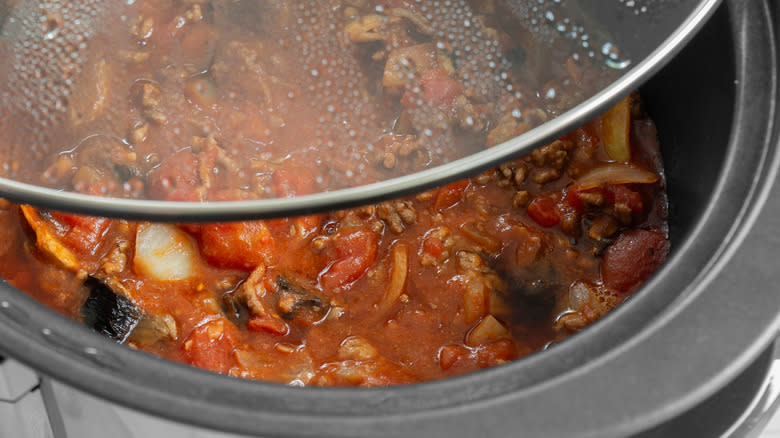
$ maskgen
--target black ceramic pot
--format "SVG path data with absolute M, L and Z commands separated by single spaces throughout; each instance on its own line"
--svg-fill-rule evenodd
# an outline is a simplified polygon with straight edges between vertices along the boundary
M 668 180 L 672 253 L 667 263 L 643 288 L 613 312 L 575 336 L 543 352 L 509 364 L 447 380 L 388 388 L 296 388 L 221 376 L 147 355 L 111 342 L 40 305 L 10 286 L 0 285 L 0 349 L 45 374 L 100 397 L 173 420 L 228 431 L 269 436 L 443 436 L 606 437 L 654 434 L 729 385 L 768 349 L 776 335 L 780 310 L 780 232 L 780 192 L 773 190 L 778 164 L 776 37 L 774 27 L 777 17 L 776 5 L 764 0 L 727 1 L 692 43 L 642 89 L 643 98 L 659 132 Z

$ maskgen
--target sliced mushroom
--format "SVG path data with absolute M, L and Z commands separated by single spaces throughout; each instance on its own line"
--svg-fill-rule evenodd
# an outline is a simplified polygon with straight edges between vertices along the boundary
M 227 292 L 222 295 L 222 310 L 228 319 L 238 326 L 245 326 L 249 319 L 251 312 L 247 304 L 246 297 L 239 288 Z
M 166 339 L 178 340 L 178 328 L 175 320 L 170 314 L 161 314 L 159 315 L 149 316 L 145 315 L 140 319 L 128 337 L 127 341 L 138 346 L 144 346 L 151 345 L 162 339 Z
M 329 306 L 327 302 L 316 295 L 312 292 L 313 288 L 304 288 L 287 278 L 277 275 L 276 280 L 277 287 L 275 294 L 277 298 L 276 306 L 283 318 L 290 319 L 301 318 L 306 313 L 310 313 L 309 317 L 321 317 L 325 315 Z
M 313 323 L 326 315 L 329 308 L 329 302 L 315 293 L 315 286 L 305 286 L 301 280 L 294 280 L 289 276 L 275 274 L 267 271 L 265 267 L 258 267 L 237 290 L 227 293 L 223 297 L 224 308 L 229 317 L 235 322 L 242 323 L 248 319 L 257 318 L 268 320 L 275 320 L 280 322 L 284 319 L 306 324 Z
M 108 279 L 104 280 L 90 276 L 84 283 L 91 293 L 80 309 L 83 324 L 90 328 L 118 342 L 128 342 L 141 346 L 150 345 L 164 338 L 178 339 L 178 331 L 176 322 L 172 316 L 167 314 L 148 315 L 138 308 L 128 296 L 125 289 L 119 286 L 117 282 Z
M 345 26 L 344 31 L 351 42 L 370 42 L 383 40 L 385 36 L 382 29 L 388 20 L 386 16 L 376 14 L 373 14 L 360 17 L 350 22 Z
M 79 92 L 73 94 L 68 106 L 68 116 L 72 126 L 77 127 L 91 122 L 97 119 L 104 111 L 108 102 L 111 88 L 111 80 L 112 76 L 111 67 L 105 59 L 101 59 L 96 62 L 89 64 L 78 80 L 78 85 L 76 88 Z
M 426 43 L 393 50 L 389 55 L 386 63 L 383 78 L 383 85 L 386 87 L 396 87 L 406 85 L 427 71 L 432 70 L 439 67 L 439 59 L 436 47 L 433 43 Z
M 90 294 L 81 309 L 82 320 L 84 324 L 96 331 L 118 342 L 124 342 L 138 323 L 142 316 L 142 312 L 126 297 L 116 293 L 103 282 L 93 277 L 89 277 L 84 285 L 89 288 Z
M 173 61 L 179 66 L 183 77 L 198 75 L 206 72 L 210 69 L 216 54 L 218 34 L 214 24 L 214 9 L 210 2 L 203 5 L 193 4 L 190 8 L 181 18 L 186 21 L 186 25 L 182 26 L 179 34 L 174 37 L 175 47 Z

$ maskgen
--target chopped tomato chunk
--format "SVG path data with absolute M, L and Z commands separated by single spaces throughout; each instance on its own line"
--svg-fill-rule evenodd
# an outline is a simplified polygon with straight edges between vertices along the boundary
M 378 239 L 376 234 L 367 230 L 358 230 L 337 238 L 334 247 L 336 253 L 335 261 L 320 275 L 320 283 L 327 290 L 344 286 L 358 279 L 375 261 L 377 254 Z
M 310 194 L 314 192 L 313 178 L 313 172 L 309 169 L 304 167 L 281 168 L 274 172 L 272 180 L 277 196 L 281 198 L 286 198 Z M 267 222 L 272 228 L 277 227 L 281 227 L 289 229 L 291 222 L 301 237 L 305 236 L 318 228 L 322 220 L 322 216 L 318 215 L 308 215 L 292 218 L 272 219 Z
M 424 240 L 422 248 L 423 252 L 437 259 L 445 250 L 445 246 L 443 242 L 437 237 L 430 236 Z
M 183 150 L 173 155 L 161 163 L 159 167 L 152 171 L 148 177 L 147 194 L 152 199 L 175 201 L 197 201 L 199 196 L 196 190 L 200 184 L 200 179 L 198 171 L 198 159 L 188 150 Z
M 444 370 L 448 370 L 458 361 L 469 356 L 471 351 L 462 345 L 445 345 L 439 349 L 439 365 Z
M 247 326 L 250 330 L 258 332 L 263 331 L 278 335 L 286 335 L 289 331 L 289 326 L 284 321 L 268 317 L 263 318 L 259 317 L 256 317 L 249 320 Z
M 217 223 L 202 225 L 199 242 L 201 251 L 208 262 L 217 267 L 251 270 L 262 263 L 268 263 L 276 245 L 266 224 L 260 220 L 234 223 Z
M 436 106 L 445 106 L 450 104 L 455 97 L 462 93 L 464 88 L 462 83 L 448 76 L 445 70 L 438 68 L 429 71 L 424 74 L 421 79 L 421 83 L 423 87 L 424 99 Z
M 53 219 L 61 224 L 66 225 L 68 229 L 63 237 L 63 242 L 71 249 L 84 254 L 93 254 L 113 222 L 111 219 L 105 218 L 63 213 L 56 212 L 52 212 L 51 215 Z
M 229 331 L 229 325 L 219 320 L 206 323 L 196 328 L 185 341 L 183 345 L 186 357 L 191 365 L 222 373 L 226 373 L 235 365 L 235 361 L 233 353 L 234 347 L 234 341 L 232 336 Z
M 509 340 L 500 340 L 481 347 L 477 350 L 477 364 L 482 368 L 498 365 L 515 359 L 518 354 L 518 349 L 516 344 Z
M 312 171 L 299 166 L 294 168 L 284 168 L 276 170 L 273 175 L 273 181 L 278 197 L 291 197 L 310 194 L 314 192 Z
M 464 88 L 463 84 L 457 80 L 448 76 L 446 71 L 440 68 L 435 68 L 424 73 L 420 80 L 420 85 L 422 89 L 422 99 L 437 107 L 441 108 L 449 106 L 455 98 L 463 92 Z M 417 101 L 419 94 L 408 91 L 402 96 L 401 103 L 405 106 L 409 108 L 417 106 Z
M 606 199 L 613 204 L 625 204 L 631 209 L 633 213 L 640 213 L 643 209 L 643 202 L 640 194 L 630 189 L 624 185 L 607 184 L 603 186 L 602 191 Z
M 434 203 L 434 208 L 437 210 L 442 210 L 451 207 L 461 200 L 463 194 L 469 184 L 469 180 L 462 180 L 450 184 L 443 187 L 438 190 Z
M 585 209 L 585 205 L 579 196 L 580 192 L 576 185 L 572 185 L 567 188 L 563 201 L 564 204 L 572 209 L 577 212 L 580 213 Z
M 560 221 L 560 214 L 558 211 L 556 201 L 551 197 L 546 197 L 542 198 L 538 198 L 531 202 L 528 207 L 528 213 L 531 218 L 542 227 L 551 227 L 557 225 Z

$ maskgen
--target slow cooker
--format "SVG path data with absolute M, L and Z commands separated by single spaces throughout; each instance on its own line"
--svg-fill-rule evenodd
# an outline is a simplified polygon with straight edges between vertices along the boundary
M 727 0 L 685 50 L 640 90 L 658 129 L 668 181 L 672 253 L 667 263 L 643 288 L 613 312 L 571 338 L 522 360 L 452 379 L 390 388 L 298 388 L 226 377 L 168 361 L 118 345 L 48 309 L 7 284 L 0 285 L 0 350 L 35 371 L 10 363 L 11 376 L 24 376 L 40 390 L 42 402 L 29 402 L 46 411 L 47 419 L 19 421 L 50 436 L 155 436 L 223 436 L 246 435 L 270 437 L 463 436 L 591 437 L 650 436 L 749 436 L 756 433 L 776 404 L 775 340 L 780 322 L 780 265 L 777 252 L 780 247 L 780 192 L 775 188 L 780 144 L 777 110 L 777 26 L 780 6 L 768 0 Z M 26 392 L 15 397 L 11 387 L 8 400 L 24 401 Z M 148 429 L 152 422 L 163 429 Z

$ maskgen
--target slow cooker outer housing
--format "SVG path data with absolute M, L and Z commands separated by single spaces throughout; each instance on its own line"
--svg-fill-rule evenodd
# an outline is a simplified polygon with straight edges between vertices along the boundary
M 626 436 L 645 430 L 686 410 L 728 383 L 763 350 L 777 334 L 780 297 L 774 286 L 780 276 L 777 254 L 780 224 L 780 194 L 772 190 L 778 165 L 775 104 L 777 96 L 776 44 L 772 24 L 775 5 L 765 1 L 734 1 L 727 2 L 692 44 L 643 89 L 646 104 L 658 127 L 667 168 L 673 254 L 659 273 L 619 309 L 572 338 L 543 352 L 516 362 L 453 379 L 392 388 L 301 388 L 229 378 L 164 360 L 117 345 L 33 301 L 8 285 L 0 286 L 0 349 L 52 377 L 104 398 L 174 420 L 233 432 L 280 436 L 558 436 L 597 437 Z

